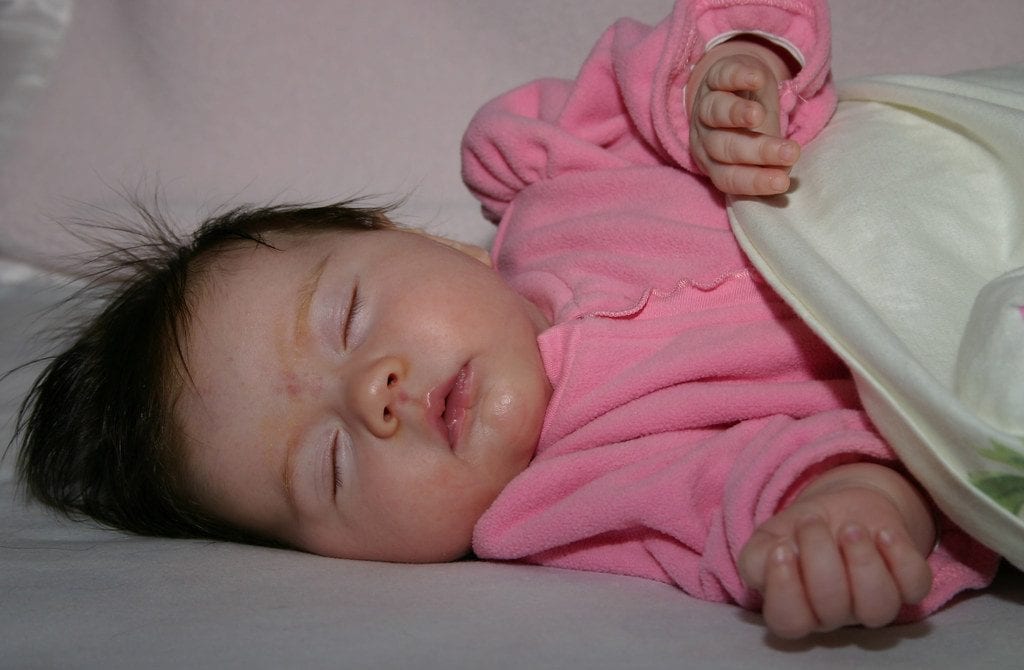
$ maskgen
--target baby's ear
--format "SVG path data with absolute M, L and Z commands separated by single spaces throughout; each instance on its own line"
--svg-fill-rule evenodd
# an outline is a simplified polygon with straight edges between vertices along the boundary
M 489 252 L 484 248 L 474 245 L 461 242 L 447 238 L 430 234 L 418 229 L 408 228 L 409 231 L 422 235 L 463 253 L 481 262 L 491 268 L 492 264 Z

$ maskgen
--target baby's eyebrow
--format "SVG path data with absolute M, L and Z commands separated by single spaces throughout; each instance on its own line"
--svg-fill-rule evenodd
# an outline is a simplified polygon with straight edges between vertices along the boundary
M 308 316 L 312 302 L 330 255 L 329 252 L 315 265 L 310 273 L 300 285 L 297 294 L 297 304 L 294 327 L 295 339 L 294 344 L 299 344 L 301 339 L 306 338 L 308 331 Z
M 294 335 L 293 344 L 296 348 L 308 337 L 309 325 L 309 313 L 313 299 L 330 256 L 329 252 L 315 264 L 311 272 L 300 284 L 296 294 L 296 311 L 293 331 Z M 295 505 L 294 491 L 292 485 L 295 474 L 295 460 L 300 445 L 305 442 L 300 439 L 301 433 L 289 435 L 285 448 L 285 456 L 281 472 L 281 479 L 284 493 L 289 505 L 294 509 Z

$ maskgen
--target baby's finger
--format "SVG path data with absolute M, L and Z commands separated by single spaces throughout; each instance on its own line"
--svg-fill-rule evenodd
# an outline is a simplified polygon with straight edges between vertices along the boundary
M 843 558 L 827 523 L 819 516 L 800 522 L 796 532 L 799 549 L 799 563 L 808 600 L 819 624 L 818 630 L 832 630 L 850 623 L 851 601 Z
M 924 599 L 930 591 L 932 582 L 932 573 L 926 559 L 916 549 L 908 537 L 901 533 L 897 533 L 883 528 L 878 534 L 878 547 L 895 580 L 904 603 L 915 604 Z
M 709 128 L 754 128 L 764 123 L 765 111 L 760 103 L 739 97 L 730 92 L 720 91 L 712 91 L 703 95 L 698 106 L 698 120 Z
M 771 550 L 778 541 L 778 537 L 759 528 L 743 548 L 738 559 L 737 563 L 740 576 L 746 586 L 751 589 L 763 592 L 766 569 L 767 563 Z
M 839 537 L 842 551 L 845 561 L 852 597 L 854 615 L 857 621 L 869 627 L 880 627 L 892 621 L 898 613 L 901 603 L 899 590 L 872 538 L 864 527 L 855 523 L 849 523 L 840 530 Z
M 799 638 L 815 630 L 818 623 L 806 598 L 802 582 L 796 553 L 787 540 L 774 548 L 768 558 L 765 579 L 763 614 L 766 624 L 773 633 L 784 638 Z
M 790 179 L 786 170 L 742 165 L 729 165 L 716 162 L 706 170 L 714 185 L 725 194 L 757 196 L 774 195 L 787 191 L 790 185 Z
M 757 91 L 765 85 L 766 76 L 758 67 L 752 67 L 748 60 L 737 58 L 723 58 L 713 65 L 709 70 L 705 78 L 705 83 L 710 89 L 720 91 Z
M 721 163 L 763 166 L 789 167 L 796 163 L 800 153 L 800 147 L 796 142 L 760 134 L 731 131 L 714 130 L 707 133 L 703 139 L 704 149 L 711 158 Z

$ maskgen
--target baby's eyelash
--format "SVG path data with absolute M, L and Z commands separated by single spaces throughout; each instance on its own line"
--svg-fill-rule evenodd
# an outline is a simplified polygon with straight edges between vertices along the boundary
M 358 284 L 354 284 L 352 294 L 351 294 L 349 307 L 343 329 L 342 337 L 343 347 L 347 349 L 349 335 L 353 318 L 362 306 L 362 301 L 358 292 Z
M 334 485 L 336 490 L 343 485 L 343 475 L 341 465 L 341 460 L 339 457 L 338 452 L 341 447 L 341 442 L 342 436 L 340 432 L 335 434 L 332 444 L 332 456 L 334 475 Z

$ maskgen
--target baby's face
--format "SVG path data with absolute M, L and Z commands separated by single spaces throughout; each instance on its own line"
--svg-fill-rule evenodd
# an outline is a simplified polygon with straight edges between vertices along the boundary
M 276 250 L 261 246 L 236 249 L 215 259 L 196 296 L 185 354 L 192 383 L 186 382 L 174 411 L 186 431 L 186 468 L 198 500 L 229 522 L 315 553 L 339 557 L 399 561 L 439 561 L 455 559 L 468 551 L 473 525 L 499 492 L 532 459 L 550 392 L 535 340 L 546 324 L 537 309 L 509 289 L 488 266 L 425 236 L 397 230 L 269 237 Z

